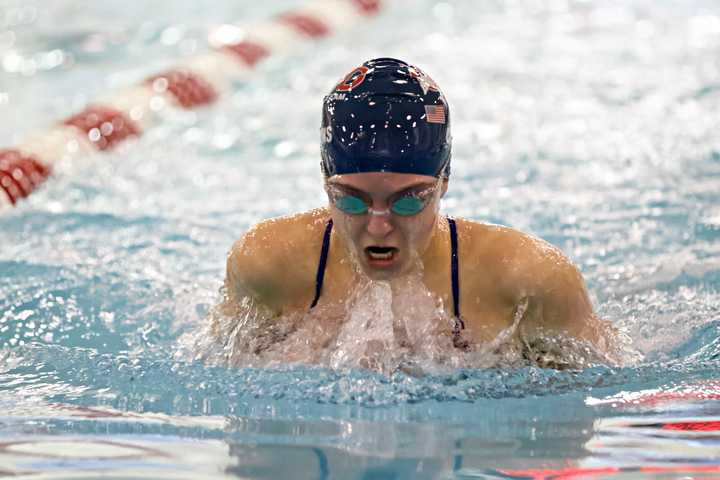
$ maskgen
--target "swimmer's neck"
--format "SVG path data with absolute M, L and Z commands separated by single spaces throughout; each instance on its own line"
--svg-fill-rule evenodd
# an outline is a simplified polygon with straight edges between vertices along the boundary
M 425 278 L 435 273 L 442 273 L 442 275 L 446 275 L 450 260 L 450 243 L 448 222 L 445 216 L 438 214 L 433 225 L 433 229 L 427 244 L 421 252 L 419 256 L 419 260 L 421 271 L 415 273 L 421 273 Z

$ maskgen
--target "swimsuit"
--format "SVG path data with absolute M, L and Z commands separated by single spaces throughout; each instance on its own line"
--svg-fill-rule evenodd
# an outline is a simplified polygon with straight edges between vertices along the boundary
M 451 283 L 453 300 L 455 323 L 453 330 L 453 342 L 456 347 L 463 349 L 467 349 L 469 344 L 460 338 L 460 331 L 465 328 L 464 323 L 460 316 L 459 301 L 459 279 L 458 256 L 458 247 L 456 221 L 448 216 L 447 220 L 449 225 L 451 245 Z M 316 275 L 316 283 L 315 296 L 311 304 L 310 309 L 314 308 L 317 304 L 321 295 L 330 244 L 330 239 L 333 225 L 332 218 L 327 223 L 324 234 L 318 267 Z

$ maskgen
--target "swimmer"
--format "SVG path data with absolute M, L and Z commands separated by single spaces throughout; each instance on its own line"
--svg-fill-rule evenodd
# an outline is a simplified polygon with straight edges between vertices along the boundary
M 232 319 L 223 326 L 216 320 L 212 330 L 217 338 L 226 338 L 249 326 L 246 311 L 250 308 L 268 324 L 281 324 L 289 318 L 296 319 L 265 338 L 265 347 L 256 342 L 255 354 L 272 344 L 284 342 L 292 335 L 303 336 L 301 343 L 309 346 L 304 354 L 293 348 L 284 351 L 288 361 L 317 361 L 317 351 L 333 346 L 348 319 L 348 300 L 367 282 L 388 284 L 393 295 L 398 294 L 411 276 L 439 302 L 443 318 L 452 319 L 449 328 L 438 327 L 431 335 L 448 336 L 447 348 L 465 352 L 493 343 L 502 332 L 512 331 L 511 339 L 533 364 L 562 368 L 562 354 L 546 357 L 542 348 L 531 354 L 532 346 L 556 337 L 574 339 L 604 350 L 610 326 L 596 317 L 580 272 L 558 249 L 540 239 L 508 227 L 440 215 L 439 205 L 449 186 L 451 158 L 450 108 L 438 85 L 420 69 L 397 59 L 381 58 L 368 61 L 348 73 L 324 99 L 321 129 L 321 166 L 328 205 L 304 213 L 268 220 L 253 227 L 234 245 L 228 257 L 223 312 Z M 307 314 L 322 309 L 321 317 Z M 322 326 L 314 330 L 302 322 Z M 406 322 L 407 331 L 414 325 Z

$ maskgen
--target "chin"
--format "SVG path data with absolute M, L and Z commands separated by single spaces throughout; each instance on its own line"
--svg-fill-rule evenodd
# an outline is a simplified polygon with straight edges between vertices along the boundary
M 361 263 L 361 270 L 370 280 L 385 281 L 400 277 L 407 273 L 409 269 L 407 264 L 399 264 L 384 268 L 378 268 L 371 265 L 364 261 Z
M 363 267 L 363 272 L 370 280 L 383 281 L 390 280 L 401 275 L 397 272 L 384 270 L 379 270 L 368 267 Z

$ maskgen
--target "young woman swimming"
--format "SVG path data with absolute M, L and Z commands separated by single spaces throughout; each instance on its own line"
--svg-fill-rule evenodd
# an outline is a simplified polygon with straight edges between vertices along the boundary
M 324 350 L 338 350 L 341 339 L 349 345 L 354 336 L 364 344 L 360 350 L 346 348 L 343 355 L 357 351 L 368 366 L 366 352 L 397 348 L 422 349 L 423 341 L 461 352 L 471 352 L 493 343 L 505 332 L 507 343 L 516 345 L 524 358 L 545 366 L 563 366 L 562 352 L 548 355 L 547 348 L 533 351 L 531 346 L 558 337 L 577 340 L 603 350 L 608 326 L 595 316 L 580 272 L 560 251 L 544 241 L 511 228 L 440 215 L 439 204 L 449 185 L 451 153 L 450 108 L 438 85 L 420 69 L 397 59 L 379 58 L 365 62 L 345 76 L 324 99 L 321 132 L 321 166 L 329 205 L 303 213 L 269 220 L 252 227 L 233 247 L 227 261 L 225 320 L 213 329 L 217 336 L 225 339 L 253 326 L 247 322 L 247 309 L 251 307 L 264 325 L 280 324 L 274 334 L 245 332 L 239 336 L 265 336 L 251 348 L 256 354 L 286 342 L 282 357 L 294 361 L 319 361 Z M 437 320 L 405 318 L 402 325 L 391 319 L 392 328 L 371 341 L 362 336 L 374 319 L 352 324 L 349 312 L 360 291 L 373 284 L 383 284 L 390 295 L 373 298 L 390 312 L 399 297 L 420 290 L 437 305 Z M 310 314 L 322 309 L 322 315 Z

